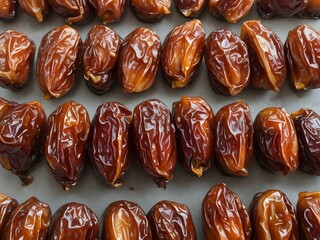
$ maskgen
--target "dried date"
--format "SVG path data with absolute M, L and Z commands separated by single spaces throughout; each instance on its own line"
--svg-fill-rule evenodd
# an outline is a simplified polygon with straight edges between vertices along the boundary
M 3 236 L 3 230 L 5 226 L 9 220 L 14 209 L 18 206 L 18 202 L 14 199 L 4 194 L 0 193 L 0 236 Z
M 106 24 L 119 21 L 125 11 L 127 3 L 127 0 L 89 0 L 91 4 L 96 10 L 98 14 L 99 19 L 104 23 L 102 24 Z
M 308 0 L 308 3 L 306 7 L 303 11 L 299 12 L 298 15 L 301 18 L 306 18 L 319 19 L 320 15 L 320 4 L 319 0 Z
M 48 15 L 49 11 L 49 5 L 48 0 L 18 0 L 20 6 L 23 11 L 32 17 L 36 19 L 37 19 L 38 22 L 41 23 L 43 22 L 45 17 Z
M 201 14 L 207 3 L 207 0 L 175 0 L 175 4 L 180 13 L 185 17 L 196 18 Z
M 159 21 L 166 15 L 167 15 L 171 13 L 171 0 L 129 0 L 129 4 L 133 12 L 137 18 L 143 21 L 148 22 L 155 22 Z
M 0 19 L 6 20 L 10 20 L 14 18 L 16 13 L 17 4 L 17 0 L 2 0 L 0 3 Z
M 284 0 L 280 1 L 276 0 L 258 0 L 257 3 L 258 12 L 262 18 L 267 19 L 275 16 L 282 17 L 290 17 L 300 12 L 304 9 L 305 9 L 308 3 L 308 0 Z

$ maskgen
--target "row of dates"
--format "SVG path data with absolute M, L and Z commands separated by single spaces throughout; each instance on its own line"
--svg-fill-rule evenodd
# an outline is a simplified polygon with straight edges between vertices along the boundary
M 320 224 L 318 220 L 320 216 L 320 192 L 300 192 L 297 204 L 297 214 L 292 204 L 285 194 L 278 190 L 269 190 L 255 195 L 250 206 L 250 216 L 247 209 L 238 196 L 223 183 L 214 186 L 209 190 L 202 202 L 202 224 L 204 234 L 207 240 L 243 239 L 268 240 L 298 239 L 311 240 L 320 238 Z M 19 205 L 16 200 L 0 193 L 0 234 L 3 240 L 27 240 L 31 239 L 38 240 L 65 240 L 97 240 L 99 233 L 99 224 L 98 218 L 92 210 L 83 204 L 73 202 L 66 204 L 59 208 L 51 219 L 51 211 L 49 206 L 34 197 Z M 133 202 L 123 200 L 111 203 L 106 209 L 103 215 L 102 233 L 101 240 L 148 240 L 152 239 L 165 240 L 196 240 L 197 236 L 191 213 L 187 206 L 183 204 L 165 200 L 156 203 L 146 215 L 139 205 Z
M 280 171 L 285 175 L 297 170 L 298 166 L 305 171 L 320 175 L 319 155 L 320 151 L 320 116 L 311 109 L 302 109 L 289 115 L 284 108 L 270 107 L 260 111 L 253 123 L 248 105 L 242 101 L 235 102 L 221 108 L 215 116 L 211 107 L 200 97 L 184 97 L 173 103 L 173 112 L 159 100 L 154 99 L 145 101 L 137 105 L 133 112 L 120 103 L 108 102 L 99 106 L 90 126 L 89 114 L 82 105 L 73 101 L 64 103 L 51 113 L 46 123 L 46 114 L 38 101 L 22 104 L 7 101 L 0 98 L 0 162 L 2 167 L 19 176 L 23 184 L 28 185 L 32 180 L 26 173 L 37 161 L 43 150 L 46 161 L 56 180 L 67 190 L 71 189 L 78 181 L 84 170 L 87 154 L 91 161 L 96 173 L 105 183 L 118 187 L 123 184 L 123 175 L 128 171 L 132 149 L 135 154 L 139 164 L 146 173 L 152 177 L 159 187 L 165 187 L 167 182 L 173 178 L 173 174 L 178 158 L 182 161 L 186 170 L 200 177 L 203 173 L 211 167 L 214 155 L 217 166 L 225 173 L 232 176 L 246 176 L 254 152 L 259 163 L 271 172 Z

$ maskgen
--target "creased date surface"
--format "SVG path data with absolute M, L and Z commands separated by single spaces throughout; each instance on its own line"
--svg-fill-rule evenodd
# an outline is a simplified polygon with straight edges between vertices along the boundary
M 104 23 L 102 24 L 106 24 L 119 21 L 121 17 L 124 13 L 127 5 L 127 0 L 89 0 L 92 5 L 97 11 L 99 19 Z
M 18 206 L 18 202 L 14 199 L 4 194 L 0 193 L 0 236 L 3 236 L 3 230 L 5 226 L 9 220 L 12 213 L 17 206 Z
M 48 0 L 18 0 L 19 4 L 19 5 L 23 11 L 32 17 L 36 19 L 37 19 L 38 22 L 41 23 L 43 22 L 45 17 L 48 15 L 49 11 L 49 5 Z

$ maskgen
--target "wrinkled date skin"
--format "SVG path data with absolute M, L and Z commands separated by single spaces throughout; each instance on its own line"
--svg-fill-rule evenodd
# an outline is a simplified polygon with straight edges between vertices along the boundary
M 283 44 L 278 36 L 271 30 L 263 26 L 260 21 L 257 20 L 245 21 L 241 29 L 241 39 L 245 42 L 247 46 L 249 51 L 249 55 L 251 66 L 251 74 L 250 76 L 251 86 L 255 88 L 262 89 L 271 90 L 275 92 L 279 92 L 279 90 L 283 83 L 286 77 L 287 70 L 285 57 Z
M 16 13 L 17 4 L 17 0 L 1 0 L 0 5 L 0 19 L 6 20 L 10 20 L 14 18 Z
M 70 25 L 74 23 L 77 24 L 84 24 L 88 23 L 91 19 L 93 14 L 88 0 L 47 0 L 54 11 L 65 19 L 65 22 Z
M 123 14 L 125 11 L 127 3 L 127 0 L 89 0 L 91 4 L 96 10 L 98 14 L 99 19 L 104 23 L 102 24 L 106 24 L 114 22 L 118 22 L 121 18 Z
M 239 101 L 234 103 L 227 105 L 219 110 L 214 119 L 213 129 L 215 142 L 215 156 L 217 160 L 217 163 L 222 170 L 226 173 L 233 176 L 248 176 L 248 167 L 252 160 L 254 144 L 253 139 L 253 125 L 249 107 L 244 101 Z
M 0 162 L 3 168 L 10 171 L 19 177 L 22 185 L 28 185 L 32 183 L 32 177 L 28 177 L 28 170 L 38 161 L 42 151 L 41 145 L 43 144 L 43 138 L 46 126 L 46 115 L 40 102 L 36 101 L 28 103 L 7 105 L 7 109 L 0 118 Z
M 309 240 L 320 239 L 320 226 L 319 222 L 320 214 L 320 192 L 301 192 L 298 199 L 297 206 L 297 216 L 299 224 L 300 235 L 300 239 L 307 240 Z
M 203 230 L 207 240 L 223 240 L 227 239 L 238 240 L 250 240 L 251 232 L 252 230 L 249 215 L 246 208 L 238 196 L 232 191 L 226 187 L 226 184 L 222 183 L 211 188 L 205 197 L 202 203 L 202 218 Z
M 130 146 L 129 142 L 132 119 L 132 113 L 130 110 L 120 103 L 114 102 L 108 102 L 99 106 L 92 121 L 90 135 L 88 142 L 88 154 L 97 175 L 106 183 L 118 188 L 123 185 L 122 176 L 125 174 L 129 167 L 130 161 Z
M 248 49 L 245 43 L 241 40 L 239 36 L 225 29 L 213 31 L 206 39 L 205 60 L 210 81 L 210 84 L 214 91 L 220 94 L 229 95 L 233 96 L 239 93 L 249 85 L 250 75 L 250 65 Z
M 247 14 L 250 10 L 254 2 L 254 0 L 236 0 L 232 1 L 228 0 L 209 0 L 208 5 L 209 10 L 211 14 L 217 17 L 223 17 L 227 22 L 231 23 L 235 23 L 237 22 Z
M 284 240 L 282 239 L 291 240 L 298 240 L 298 227 L 295 210 L 290 201 L 284 193 L 280 191 L 276 190 L 268 190 L 263 193 L 259 193 L 254 197 L 250 206 L 250 212 L 253 230 L 253 239 L 258 240 Z
M 73 87 L 75 83 L 76 77 L 81 60 L 82 42 L 80 35 L 76 30 L 66 25 L 55 28 L 47 33 L 42 39 L 38 54 L 36 74 L 37 82 L 40 89 L 44 94 L 44 98 L 48 100 L 52 97 L 59 98 L 68 93 Z
M 80 104 L 72 101 L 64 103 L 60 106 L 49 116 L 48 121 L 45 144 L 44 148 L 46 160 L 52 173 L 57 181 L 62 185 L 65 190 L 70 190 L 78 181 L 83 172 L 86 161 L 86 146 L 90 128 L 90 121 L 88 113 L 84 107 Z
M 175 4 L 178 10 L 183 16 L 192 18 L 196 18 L 201 14 L 207 3 L 207 0 L 175 0 Z
M 119 54 L 119 52 L 122 41 L 118 34 L 111 29 L 105 26 L 101 25 L 95 25 L 90 31 L 84 44 L 84 48 L 82 58 L 82 66 L 85 79 L 88 86 L 94 93 L 99 94 L 103 94 L 109 91 L 112 86 L 114 82 L 114 69 L 115 69 Z
M 202 176 L 203 172 L 211 168 L 211 162 L 214 154 L 213 147 L 214 146 L 212 129 L 213 125 L 214 113 L 210 106 L 205 100 L 200 97 L 189 97 L 183 96 L 179 101 L 173 103 L 173 116 L 177 132 L 176 136 L 179 153 L 181 160 L 183 160 L 184 168 L 189 172 L 191 172 L 198 176 Z
M 305 171 L 320 175 L 320 117 L 317 113 L 310 109 L 303 108 L 298 111 L 291 114 L 291 117 L 294 123 L 298 139 L 299 147 L 299 167 Z
M 301 18 L 304 18 L 319 19 L 320 15 L 320 1 L 318 0 L 308 0 L 308 2 L 307 6 L 304 10 L 299 13 L 298 12 L 298 16 Z
M 271 172 L 280 171 L 285 175 L 286 175 L 297 170 L 299 164 L 298 153 L 298 140 L 294 124 L 286 110 L 282 108 L 271 107 L 260 111 L 255 120 L 254 125 L 254 133 L 255 153 L 256 157 L 260 164 Z
M 101 240 L 119 240 L 117 239 L 126 240 L 151 240 L 152 236 L 151 229 L 147 218 L 144 212 L 141 207 L 137 204 L 129 201 L 118 201 L 110 204 L 107 208 L 104 213 L 103 219 L 104 219 L 103 225 L 102 236 Z
M 89 208 L 86 205 L 73 202 L 64 205 L 57 210 L 53 217 L 48 236 L 47 240 L 98 240 L 99 226 L 98 218 L 94 212 Z
M 153 239 L 162 240 L 196 240 L 197 238 L 192 216 L 190 211 L 187 206 L 182 204 L 170 201 L 161 201 L 154 205 L 147 215 L 149 221 L 151 226 L 152 233 Z
M 306 90 L 310 88 L 320 88 L 320 32 L 307 25 L 300 25 L 295 28 L 289 32 L 285 45 L 285 48 L 288 66 L 288 70 L 290 74 L 290 81 L 293 86 L 296 90 Z
M 159 187 L 166 188 L 166 182 L 172 179 L 177 160 L 177 155 L 175 135 L 175 128 L 170 111 L 160 100 L 152 99 L 141 103 L 135 107 L 133 115 L 133 137 L 140 166 L 142 167 L 144 171 L 152 177 Z
M 18 0 L 19 4 L 19 5 L 23 11 L 32 17 L 36 19 L 37 19 L 38 22 L 41 23 L 43 22 L 45 17 L 49 14 L 49 5 L 48 0 Z
M 124 92 L 132 93 L 133 92 L 141 92 L 147 90 L 153 85 L 158 71 L 160 59 L 161 51 L 161 42 L 159 36 L 153 31 L 147 28 L 142 27 L 135 30 L 128 35 L 124 40 L 120 49 L 120 53 L 118 63 L 118 77 L 121 85 Z
M 4 194 L 0 193 L 0 236 L 3 236 L 3 230 L 5 226 L 9 220 L 11 215 L 14 210 L 18 205 L 18 202 L 14 199 Z
M 198 72 L 203 56 L 205 41 L 205 31 L 202 24 L 200 20 L 193 20 L 174 28 L 167 36 L 165 41 L 163 45 L 161 59 L 161 67 L 163 75 L 171 85 L 172 88 L 181 88 L 187 86 L 194 78 Z
M 171 12 L 171 0 L 129 0 L 129 5 L 131 8 L 136 17 L 141 20 L 147 22 L 157 22 L 161 20 L 164 16 L 170 14 Z
M 275 16 L 282 17 L 290 17 L 296 14 L 306 8 L 308 1 L 309 0 L 280 0 L 282 1 L 276 0 L 258 0 L 257 3 L 258 12 L 262 18 L 267 19 Z
M 11 30 L 9 30 L 0 35 L 0 86 L 6 88 L 10 88 L 14 90 L 18 90 L 27 84 L 35 53 L 36 47 L 35 45 L 25 34 Z
M 18 103 L 13 101 L 9 101 L 5 99 L 0 97 L 0 120 L 5 116 L 5 112 L 10 109 L 13 108 L 13 107 L 18 105 Z
M 45 203 L 40 202 L 37 198 L 33 197 L 16 207 L 11 216 L 4 230 L 4 239 L 11 240 L 46 240 L 51 219 L 51 211 L 49 206 Z

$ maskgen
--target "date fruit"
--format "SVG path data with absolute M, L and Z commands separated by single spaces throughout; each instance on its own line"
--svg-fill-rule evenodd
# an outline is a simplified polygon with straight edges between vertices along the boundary
M 314 110 L 303 108 L 298 111 L 291 113 L 291 117 L 294 123 L 298 139 L 299 149 L 299 167 L 305 171 L 313 173 L 320 176 L 320 117 Z
M 161 65 L 162 73 L 166 80 L 170 83 L 172 88 L 181 88 L 187 86 L 195 77 L 199 70 L 200 65 L 202 61 L 204 49 L 205 41 L 205 31 L 201 22 L 202 21 L 195 19 L 197 20 L 190 21 L 183 24 L 174 28 L 167 36 L 164 43 L 162 48 L 161 61 Z
M 297 170 L 299 164 L 298 151 L 298 140 L 294 124 L 290 116 L 284 108 L 270 107 L 259 112 L 254 123 L 254 133 L 255 153 L 256 157 L 260 164 L 271 172 L 280 171 L 285 175 L 286 175 Z
M 146 90 L 150 88 L 153 84 L 155 80 L 158 70 L 160 60 L 161 50 L 161 42 L 159 37 L 153 30 L 146 28 L 142 27 L 138 28 L 129 34 L 124 40 L 120 49 L 119 59 L 117 64 L 118 66 L 118 78 L 124 92 L 132 93 L 133 92 L 141 92 Z
M 196 18 L 201 14 L 207 3 L 207 0 L 175 0 L 175 4 L 178 10 L 183 16 L 192 18 Z
M 206 195 L 202 203 L 202 218 L 203 230 L 207 240 L 223 240 L 227 239 L 238 240 L 250 240 L 251 232 L 252 230 L 249 215 L 246 208 L 240 199 L 239 196 L 228 188 L 227 188 L 226 184 L 223 183 L 212 187 Z
M 248 168 L 252 160 L 254 144 L 253 139 L 253 125 L 249 106 L 244 101 L 238 101 L 225 106 L 218 111 L 214 119 L 213 129 L 215 142 L 215 154 L 218 166 L 226 173 L 233 176 L 248 176 Z
M 33 197 L 16 207 L 12 213 L 10 218 L 5 227 L 3 235 L 5 240 L 46 240 L 51 219 L 51 212 L 50 208 L 47 204 L 40 201 L 37 198 Z
M 13 104 L 13 106 L 9 107 L 0 118 L 0 162 L 3 168 L 10 171 L 19 177 L 22 185 L 28 185 L 32 183 L 32 177 L 28 177 L 28 171 L 39 159 L 42 152 L 41 146 L 43 142 L 43 138 L 46 126 L 46 115 L 41 103 L 37 101 L 21 104 Z
M 0 5 L 0 21 L 1 19 L 6 20 L 10 20 L 14 18 L 16 13 L 17 5 L 17 0 L 1 0 Z
M 6 88 L 10 88 L 16 90 L 20 89 L 27 84 L 35 53 L 36 47 L 32 40 L 28 39 L 28 38 L 25 34 L 11 30 L 9 30 L 0 35 L 0 86 Z
M 135 107 L 133 115 L 133 135 L 138 161 L 143 170 L 152 177 L 159 187 L 166 188 L 166 182 L 172 179 L 177 160 L 177 155 L 175 133 L 175 128 L 170 110 L 160 100 L 152 99 L 141 103 Z
M 309 88 L 320 88 L 320 32 L 307 25 L 300 25 L 295 28 L 289 32 L 285 45 L 285 48 L 288 66 L 288 71 L 290 74 L 290 81 L 293 86 L 296 90 L 305 90 Z
M 271 90 L 275 92 L 279 92 L 279 89 L 282 85 L 286 77 L 287 70 L 285 57 L 283 44 L 280 39 L 272 30 L 267 28 L 263 26 L 259 20 L 253 20 L 244 22 L 241 29 L 241 39 L 247 44 L 249 52 L 249 57 L 251 65 L 251 69 L 250 80 L 251 86 L 255 88 L 262 89 Z
M 122 104 L 117 102 L 108 102 L 99 106 L 92 121 L 90 135 L 87 146 L 90 159 L 97 175 L 106 183 L 118 188 L 123 185 L 122 177 L 128 170 L 130 162 L 130 133 L 132 121 L 132 112 Z
M 84 44 L 84 48 L 82 58 L 82 66 L 85 80 L 88 86 L 94 93 L 99 94 L 103 94 L 109 91 L 112 86 L 114 82 L 114 70 L 116 66 L 119 54 L 120 47 L 122 41 L 118 34 L 111 29 L 105 26 L 101 25 L 95 25 L 90 31 Z
M 196 232 L 191 213 L 187 206 L 182 204 L 170 201 L 161 201 L 154 205 L 147 215 L 149 222 L 151 226 L 152 234 L 153 239 L 162 240 L 197 240 Z
M 257 194 L 253 199 L 250 208 L 250 212 L 253 230 L 253 239 L 258 240 L 281 240 L 285 239 L 290 240 L 298 240 L 298 227 L 295 210 L 290 201 L 284 193 L 278 190 L 269 190 L 262 193 Z
M 98 240 L 99 224 L 98 219 L 95 213 L 89 208 L 85 205 L 79 203 L 71 202 L 60 207 L 56 212 L 53 217 L 52 223 L 49 231 L 48 240 Z
M 114 22 L 118 22 L 122 16 L 125 11 L 127 3 L 127 0 L 88 0 L 97 12 L 98 16 L 98 17 L 103 23 L 104 24 L 108 24 Z
M 126 240 L 151 240 L 152 236 L 151 229 L 147 218 L 144 212 L 141 207 L 137 204 L 133 202 L 127 201 L 122 200 L 122 201 L 113 202 L 107 207 L 104 213 L 103 219 L 104 219 L 102 232 L 102 236 L 101 240 L 119 240 L 117 239 Z
M 52 97 L 59 98 L 69 92 L 73 87 L 75 83 L 77 73 L 80 66 L 81 59 L 82 41 L 79 33 L 74 29 L 66 25 L 55 28 L 47 33 L 42 39 L 38 54 L 36 73 L 37 82 L 40 89 L 44 94 L 44 98 L 48 100 Z
M 248 49 L 245 43 L 241 40 L 239 36 L 225 29 L 213 31 L 206 39 L 205 60 L 210 81 L 210 84 L 214 91 L 220 94 L 229 95 L 233 96 L 239 93 L 249 85 L 250 75 L 250 65 Z
M 9 101 L 5 99 L 0 97 L 0 122 L 1 120 L 5 115 L 6 111 L 18 105 L 18 103 L 13 101 Z
M 257 5 L 258 11 L 261 17 L 265 19 L 271 18 L 275 16 L 282 17 L 291 17 L 305 9 L 308 3 L 308 0 L 281 0 L 283 1 L 275 0 L 257 0 Z
M 301 18 L 306 18 L 319 19 L 320 15 L 320 1 L 318 0 L 308 0 L 308 3 L 306 8 L 302 11 L 298 13 L 298 16 Z
M 202 97 L 189 97 L 183 96 L 179 101 L 173 103 L 173 116 L 177 132 L 176 136 L 178 148 L 178 152 L 186 170 L 193 173 L 198 176 L 202 176 L 203 172 L 211 168 L 211 163 L 214 153 L 213 148 L 214 144 L 212 131 L 214 115 L 213 111 L 208 103 Z
M 217 17 L 223 17 L 227 22 L 231 23 L 235 23 L 245 16 L 250 10 L 254 2 L 254 0 L 236 0 L 232 1 L 228 0 L 209 0 L 208 5 L 209 10 L 211 14 Z
M 0 193 L 0 236 L 3 236 L 3 231 L 5 226 L 9 220 L 12 213 L 17 206 L 18 206 L 18 202 L 14 199 L 4 194 Z
M 18 0 L 20 6 L 23 11 L 32 17 L 36 19 L 40 23 L 42 23 L 45 17 L 48 15 L 49 11 L 49 5 L 48 0 Z
M 137 18 L 143 21 L 148 22 L 157 22 L 161 20 L 164 16 L 170 14 L 171 12 L 171 0 L 129 0 L 129 4 L 133 12 Z
M 66 102 L 60 106 L 49 116 L 48 121 L 44 150 L 45 152 L 45 157 L 49 167 L 57 182 L 61 184 L 65 190 L 70 190 L 78 181 L 84 170 L 86 162 L 86 146 L 90 128 L 90 121 L 88 113 L 82 105 L 71 100 L 70 102 Z

